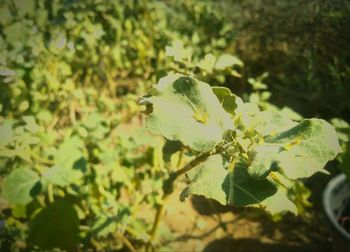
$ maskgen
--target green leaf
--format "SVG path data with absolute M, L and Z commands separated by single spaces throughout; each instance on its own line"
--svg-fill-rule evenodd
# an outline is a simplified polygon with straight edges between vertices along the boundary
M 32 191 L 35 187 L 39 181 L 39 177 L 37 173 L 28 168 L 18 168 L 11 173 L 4 181 L 2 188 L 2 192 L 3 196 L 9 203 L 14 204 L 20 204 L 24 205 L 28 203 L 32 200 L 32 194 L 31 196 Z
M 200 68 L 204 70 L 209 73 L 211 73 L 213 69 L 215 64 L 216 58 L 213 54 L 207 54 L 204 59 L 203 59 L 196 65 Z
M 224 87 L 218 87 L 214 86 L 216 87 L 212 87 L 212 89 L 214 93 L 217 97 L 225 110 L 225 111 L 229 113 L 233 116 L 235 115 L 235 111 L 239 104 L 243 104 L 243 101 L 237 96 L 231 93 L 231 92 L 228 88 Z
M 188 61 L 191 59 L 192 55 L 192 50 L 190 49 L 185 49 L 182 42 L 177 40 L 175 41 L 173 41 L 171 46 L 168 46 L 165 48 L 166 52 L 166 56 L 174 57 L 174 60 L 180 62 L 184 61 Z
M 297 125 L 297 123 L 291 120 L 280 112 L 272 111 L 263 111 L 256 114 L 255 114 L 252 120 L 253 129 L 264 137 L 271 135 L 273 135 L 289 129 Z
M 296 215 L 298 211 L 296 206 L 288 197 L 288 193 L 287 189 L 286 189 L 281 186 L 277 186 L 278 189 L 275 194 L 265 200 L 261 203 L 265 209 L 266 210 L 271 214 L 273 215 L 279 213 L 287 211 L 294 213 Z
M 79 138 L 75 136 L 65 139 L 65 140 L 60 146 L 55 156 L 55 160 L 56 164 L 66 169 L 72 169 L 75 163 L 76 162 L 80 159 L 84 157 L 84 155 L 82 151 L 84 147 L 84 145 L 83 141 Z
M 258 144 L 258 146 L 254 146 L 254 148 L 250 151 L 249 156 L 252 161 L 247 170 L 250 175 L 251 176 L 256 179 L 264 178 L 269 175 L 270 172 L 278 170 L 279 166 L 278 160 L 278 156 L 280 152 L 281 147 L 272 145 L 273 146 L 267 145 L 259 146 Z
M 234 56 L 227 54 L 222 54 L 218 59 L 215 65 L 215 68 L 221 70 L 223 70 L 230 67 L 233 67 L 234 65 L 243 66 L 243 62 L 241 60 Z
M 13 131 L 13 123 L 8 121 L 5 121 L 4 123 L 0 125 L 0 146 L 5 146 L 11 142 L 12 141 L 14 132 Z
M 58 165 L 55 165 L 44 172 L 42 176 L 42 180 L 44 184 L 49 183 L 51 183 L 55 185 L 62 186 L 62 187 L 70 185 L 72 183 L 78 181 L 81 176 L 81 172 L 77 170 L 69 169 L 67 169 Z
M 152 133 L 162 135 L 171 140 L 179 140 L 193 149 L 197 151 L 205 151 L 214 147 L 222 138 L 223 132 L 227 129 L 231 129 L 233 124 L 228 113 L 222 107 L 209 85 L 196 79 L 178 74 L 169 75 L 161 79 L 154 89 L 149 92 L 148 96 L 143 97 L 141 101 L 148 106 L 149 113 L 146 119 L 146 126 Z
M 66 186 L 73 183 L 77 183 L 83 175 L 86 170 L 86 160 L 83 152 L 84 144 L 80 138 L 74 136 L 66 139 L 60 146 L 55 156 L 55 165 L 44 172 L 42 180 L 44 184 L 48 183 L 52 183 L 56 185 L 62 186 Z
M 275 194 L 277 190 L 274 184 L 266 179 L 262 180 L 253 180 L 246 171 L 246 167 L 236 165 L 231 172 L 225 168 L 222 157 L 219 155 L 215 155 L 208 158 L 208 160 L 191 170 L 187 175 L 191 179 L 191 183 L 184 189 L 180 196 L 180 200 L 184 200 L 188 196 L 192 194 L 201 195 L 215 200 L 224 205 L 231 204 L 237 206 L 243 206 L 260 204 L 261 202 Z
M 334 159 L 341 150 L 338 139 L 337 134 L 335 130 L 330 124 L 325 121 L 321 119 L 306 119 L 294 127 L 277 135 L 270 137 L 266 138 L 266 143 L 278 144 L 282 144 L 286 147 L 286 144 L 292 145 L 291 150 L 297 155 L 298 155 L 312 158 L 324 164 L 330 160 Z
M 254 147 L 250 153 L 249 157 L 252 161 L 248 169 L 248 173 L 253 177 L 257 179 L 265 178 L 273 170 L 281 169 L 281 172 L 291 179 L 295 179 L 299 178 L 308 177 L 318 171 L 322 171 L 327 162 L 335 158 L 337 154 L 341 151 L 336 133 L 333 127 L 325 121 L 320 119 L 306 119 L 297 125 L 274 136 L 270 136 L 265 139 L 266 144 Z
M 38 213 L 29 224 L 29 235 L 28 240 L 30 244 L 34 245 L 39 246 L 40 249 L 46 250 L 56 248 L 64 249 L 69 250 L 74 250 L 78 244 L 79 240 L 79 221 L 78 216 L 72 204 L 62 200 L 59 200 L 49 205 Z
M 35 119 L 34 116 L 25 116 L 24 115 L 23 120 L 26 124 L 25 127 L 28 131 L 32 133 L 36 133 L 41 130 L 41 127 L 37 124 Z

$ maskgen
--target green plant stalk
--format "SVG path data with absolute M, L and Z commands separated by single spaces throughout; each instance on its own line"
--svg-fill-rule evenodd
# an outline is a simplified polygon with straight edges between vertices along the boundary
M 49 203 L 53 203 L 54 201 L 53 186 L 53 185 L 54 184 L 50 183 L 49 182 L 47 190 L 48 192 L 48 199 Z
M 129 250 L 131 252 L 136 252 L 136 250 L 130 241 L 122 234 L 118 232 L 116 233 L 118 234 L 116 234 L 118 238 L 120 238 L 124 244 Z
M 159 225 L 161 219 L 164 212 L 164 209 L 165 203 L 168 198 L 172 193 L 174 189 L 174 184 L 177 179 L 182 175 L 189 171 L 203 162 L 210 156 L 218 153 L 219 152 L 216 148 L 212 150 L 208 151 L 200 154 L 195 158 L 180 169 L 170 174 L 169 178 L 164 182 L 163 187 L 163 191 L 164 193 L 162 199 L 162 203 L 158 207 L 150 234 L 150 240 L 146 247 L 146 251 L 149 251 L 150 246 L 153 240 L 155 239 Z

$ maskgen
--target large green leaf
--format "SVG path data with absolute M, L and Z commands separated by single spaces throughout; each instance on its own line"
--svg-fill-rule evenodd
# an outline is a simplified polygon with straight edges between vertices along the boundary
M 237 206 L 243 206 L 259 204 L 276 193 L 277 189 L 275 185 L 267 179 L 261 180 L 255 180 L 251 178 L 247 172 L 245 167 L 237 165 L 232 171 L 228 171 L 225 167 L 221 155 L 215 155 L 208 158 L 208 160 L 191 170 L 187 175 L 191 179 L 191 183 L 187 186 L 181 194 L 179 199 L 183 200 L 188 196 L 192 194 L 201 195 L 215 200 L 224 205 L 231 204 Z
M 20 204 L 24 205 L 28 203 L 32 200 L 32 196 L 39 181 L 39 177 L 37 173 L 28 168 L 21 168 L 14 170 L 7 178 L 6 177 L 2 186 L 2 195 L 9 203 L 14 204 Z
M 41 249 L 46 250 L 56 248 L 65 249 L 70 251 L 74 249 L 77 245 L 79 241 L 79 221 L 78 216 L 75 210 L 71 204 L 65 201 L 59 200 L 49 205 L 38 213 L 29 224 L 29 234 L 28 241 L 32 244 L 37 246 Z
M 228 113 L 223 108 L 209 85 L 196 79 L 178 74 L 173 74 L 162 78 L 156 86 L 149 92 L 148 96 L 143 97 L 141 101 L 149 106 L 151 110 L 146 119 L 146 127 L 153 133 L 162 135 L 171 140 L 179 140 L 193 149 L 197 151 L 205 151 L 210 149 L 221 140 L 224 130 L 232 128 L 233 124 Z
M 273 170 L 278 166 L 289 178 L 294 179 L 310 176 L 316 172 L 321 171 L 327 162 L 335 158 L 337 154 L 341 151 L 336 133 L 333 127 L 325 121 L 320 119 L 306 119 L 297 125 L 281 133 L 265 138 L 266 145 L 257 146 L 250 152 L 251 164 L 247 171 L 253 178 L 264 178 Z

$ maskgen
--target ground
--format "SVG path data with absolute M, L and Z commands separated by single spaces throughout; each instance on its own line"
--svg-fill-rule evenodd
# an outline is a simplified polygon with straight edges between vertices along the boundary
M 161 251 L 233 251 L 238 252 L 253 251 L 257 252 L 264 251 L 295 251 L 299 252 L 306 251 L 332 251 L 332 233 L 328 224 L 319 208 L 318 204 L 315 204 L 310 213 L 303 216 L 294 216 L 290 214 L 285 215 L 280 221 L 273 221 L 267 214 L 251 209 L 245 208 L 239 209 L 231 207 L 223 207 L 214 201 L 205 199 L 204 197 L 194 196 L 188 199 L 184 202 L 179 202 L 179 195 L 185 184 L 179 183 L 175 191 L 171 196 L 167 204 L 165 215 L 159 231 L 159 235 L 163 246 Z M 317 192 L 313 197 L 318 197 Z

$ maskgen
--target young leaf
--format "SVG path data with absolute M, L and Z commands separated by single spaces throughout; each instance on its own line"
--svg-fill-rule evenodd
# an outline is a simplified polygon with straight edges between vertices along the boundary
M 234 56 L 227 54 L 222 54 L 218 59 L 215 65 L 215 68 L 221 70 L 223 70 L 230 67 L 235 66 L 233 65 L 243 66 L 243 62 L 241 60 Z
M 214 147 L 222 138 L 223 132 L 227 129 L 231 129 L 233 125 L 230 118 L 229 114 L 225 112 L 209 85 L 196 79 L 178 74 L 169 75 L 161 79 L 154 89 L 146 96 L 141 99 L 151 110 L 146 119 L 146 126 L 152 133 L 162 135 L 171 140 L 179 140 L 194 150 L 199 151 L 205 151 Z
M 196 65 L 200 68 L 204 70 L 209 73 L 212 73 L 214 65 L 215 65 L 216 57 L 212 54 L 207 54 L 204 59 L 203 59 Z
M 212 87 L 212 89 L 214 93 L 217 97 L 225 110 L 227 112 L 233 116 L 235 115 L 235 111 L 239 104 L 243 104 L 243 101 L 237 96 L 231 93 L 231 92 L 228 88 L 222 87 L 218 87 L 214 86 L 216 87 Z

